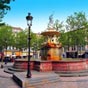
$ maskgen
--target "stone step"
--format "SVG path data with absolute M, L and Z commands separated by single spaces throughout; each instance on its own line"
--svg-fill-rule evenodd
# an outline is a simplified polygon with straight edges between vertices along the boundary
M 4 68 L 4 72 L 11 74 L 14 74 L 16 72 L 24 72 L 26 70 L 22 69 L 18 69 L 11 67 L 13 66 L 9 66 Z
M 17 72 L 24 72 L 26 70 L 22 69 L 18 69 L 13 67 L 8 67 L 8 71 L 9 70 Z
M 40 73 L 42 72 L 36 73 L 33 71 L 32 74 L 32 78 L 26 78 L 21 74 L 23 73 L 18 74 L 18 73 L 13 74 L 13 78 L 18 84 L 19 85 L 22 87 L 27 88 L 31 88 L 32 87 L 36 88 L 36 86 L 43 85 L 41 86 L 50 84 L 51 86 L 52 83 L 59 82 L 60 81 L 59 77 L 60 76 L 54 73 Z
M 6 68 L 4 68 L 4 72 L 11 74 L 14 74 L 14 71 L 9 70 Z
M 63 73 L 59 72 L 54 72 L 57 74 L 61 77 L 70 77 L 83 76 L 88 76 L 88 71 L 83 71 L 85 72 L 73 72 L 69 73 L 69 72 L 64 73 L 66 72 Z
M 79 71 L 55 71 L 55 73 L 67 74 L 70 73 L 68 74 L 79 73 L 88 73 L 88 70 L 81 70 Z

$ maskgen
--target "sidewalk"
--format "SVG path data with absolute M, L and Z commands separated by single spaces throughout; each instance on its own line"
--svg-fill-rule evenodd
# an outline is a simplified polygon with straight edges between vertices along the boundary
M 20 88 L 14 81 L 12 78 L 12 74 L 9 74 L 4 72 L 4 68 L 0 68 L 0 88 Z M 9 63 L 7 64 L 8 66 L 12 64 L 13 63 Z M 1 67 L 1 62 L 0 65 Z M 4 63 L 3 64 L 5 67 Z
M 58 80 L 54 81 L 56 80 L 53 81 L 54 78 L 57 77 L 54 73 L 48 72 L 43 73 L 45 72 L 41 72 L 31 71 L 32 73 L 32 78 L 26 78 L 26 72 L 20 72 L 18 73 L 16 72 L 15 76 L 20 78 L 20 80 L 26 79 L 25 80 L 21 82 L 24 82 L 26 80 L 26 83 L 29 83 L 24 87 L 26 88 L 88 88 L 88 76 L 74 77 L 59 77 L 59 74 L 58 76 Z M 12 80 L 13 75 L 11 74 L 9 74 L 2 71 L 5 70 L 0 68 L 0 88 L 21 88 L 23 87 L 19 87 L 16 83 L 17 82 L 14 82 L 13 78 Z M 36 82 L 37 84 L 33 87 L 34 86 L 30 87 L 29 87 L 30 85 L 29 81 L 30 83 L 31 81 L 31 84 Z M 7 63 L 7 67 L 8 66 L 12 65 L 12 63 Z M 40 82 L 40 84 L 37 83 Z M 1 66 L 1 62 L 0 64 Z
M 26 76 L 26 72 L 23 72 L 19 74 L 17 73 L 16 72 L 15 76 L 22 81 L 23 85 L 23 88 L 88 88 L 88 76 L 74 77 L 59 77 L 59 74 L 58 76 L 51 72 L 44 72 L 46 73 L 41 72 L 31 71 L 32 73 L 32 78 L 28 78 L 27 80 Z

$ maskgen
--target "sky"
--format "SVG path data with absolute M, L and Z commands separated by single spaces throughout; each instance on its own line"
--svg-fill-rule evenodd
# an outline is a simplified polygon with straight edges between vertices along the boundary
M 23 29 L 27 28 L 27 24 L 26 17 L 28 15 L 29 11 L 33 17 L 33 20 L 31 30 L 36 33 L 40 33 L 46 30 L 48 22 L 49 22 L 49 17 L 52 13 L 53 15 L 54 22 L 57 18 L 61 23 L 61 21 L 65 22 L 68 16 L 73 15 L 75 11 L 76 12 L 85 12 L 87 19 L 88 17 L 88 0 L 15 0 L 15 1 L 10 3 L 11 9 L 5 16 L 3 20 L 5 23 L 11 26 L 16 27 L 21 27 Z

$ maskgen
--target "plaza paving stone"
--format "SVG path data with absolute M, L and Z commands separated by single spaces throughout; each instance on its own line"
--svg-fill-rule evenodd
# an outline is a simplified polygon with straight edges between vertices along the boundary
M 31 88 L 88 88 L 88 76 L 82 76 L 80 77 L 59 77 L 59 81 L 54 83 L 48 83 L 41 85 L 43 84 L 38 85 L 34 87 L 30 87 Z M 16 84 L 17 83 L 13 81 L 15 80 L 12 79 L 12 74 L 5 73 L 3 70 L 5 69 L 3 68 L 2 70 L 0 67 L 0 88 L 22 88 L 20 87 Z M 34 75 L 37 73 L 35 70 Z M 7 65 L 12 65 L 8 63 Z M 25 72 L 24 75 L 26 74 Z M 34 77 L 33 74 L 32 76 Z M 29 88 L 29 87 L 25 87 L 28 88 Z M 1 66 L 1 62 L 0 64 Z
M 46 84 L 42 86 L 42 85 L 37 86 L 36 88 L 88 88 L 88 76 L 86 77 L 60 77 L 60 81 L 55 83 L 50 84 Z
M 29 87 L 27 84 L 26 88 L 88 88 L 88 76 L 82 76 L 80 77 L 59 77 L 59 81 L 57 83 L 57 80 L 54 84 L 53 82 L 49 83 L 41 84 L 34 86 Z M 41 73 L 40 75 L 35 74 L 38 72 L 34 72 L 34 74 L 32 71 L 33 76 L 32 74 L 32 78 L 35 78 L 39 76 L 39 77 L 43 77 L 43 76 L 47 75 L 47 73 L 43 73 L 44 74 L 46 75 L 41 75 L 43 74 Z M 24 75 L 22 77 L 26 75 L 25 73 L 21 74 Z
M 12 78 L 12 75 L 4 72 L 4 68 L 0 68 L 0 88 L 20 88 L 14 81 Z M 1 62 L 0 65 L 1 67 Z M 10 65 L 9 63 L 8 65 Z

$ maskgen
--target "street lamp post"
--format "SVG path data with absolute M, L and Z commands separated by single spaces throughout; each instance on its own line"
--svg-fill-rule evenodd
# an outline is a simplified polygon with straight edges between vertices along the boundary
M 30 39 L 31 41 L 30 32 L 32 24 L 32 22 L 33 18 L 29 12 L 27 17 L 26 15 L 26 17 L 28 28 L 28 60 L 27 73 L 27 78 L 31 78 L 30 63 Z

